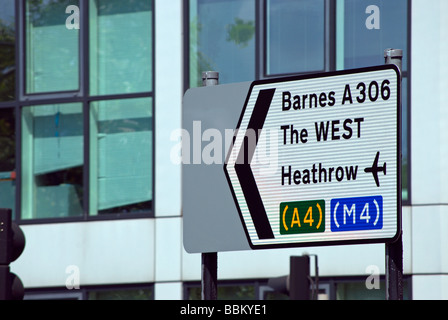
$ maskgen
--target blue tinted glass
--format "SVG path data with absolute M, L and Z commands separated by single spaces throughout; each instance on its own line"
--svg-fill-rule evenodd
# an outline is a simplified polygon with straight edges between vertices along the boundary
M 80 30 L 72 27 L 72 21 L 74 21 L 74 16 L 79 15 L 79 0 L 45 0 L 41 1 L 27 1 L 26 12 L 26 93 L 34 93 L 79 90 L 79 38 Z M 77 8 L 71 15 L 66 13 L 66 9 L 70 6 Z
M 385 49 L 390 48 L 403 49 L 403 70 L 407 71 L 407 0 L 345 0 L 344 7 L 344 36 L 345 40 L 344 47 L 344 68 L 346 69 L 384 64 L 383 54 Z
M 190 5 L 190 86 L 197 86 L 201 84 L 201 72 L 211 70 L 220 72 L 220 83 L 224 83 L 254 80 L 255 74 L 255 0 L 191 0 Z
M 0 186 L 0 207 L 13 209 L 13 215 L 15 211 L 15 191 L 16 181 L 15 140 L 15 116 L 14 109 L 10 108 L 2 108 L 0 111 Z
M 89 8 L 90 12 L 89 22 L 90 52 L 90 94 L 97 95 L 131 93 L 152 91 L 152 57 L 153 53 L 152 42 L 152 20 L 153 16 L 151 0 L 135 0 L 131 1 L 113 0 L 91 0 Z
M 324 70 L 324 38 L 325 34 L 324 30 L 324 17 L 325 9 L 323 0 L 303 0 L 299 1 L 289 0 L 268 0 L 267 13 L 267 41 L 266 45 L 267 53 L 267 74 L 274 74 L 315 71 Z
M 90 215 L 114 213 L 146 213 L 152 209 L 153 153 L 152 98 L 137 98 L 135 99 L 111 100 L 93 102 L 91 106 L 90 139 Z
M 21 200 L 22 206 L 21 216 L 23 219 L 69 217 L 83 215 L 83 147 L 84 143 L 83 136 L 83 116 L 81 103 L 72 103 L 70 104 L 57 104 L 26 107 L 22 109 L 22 196 Z

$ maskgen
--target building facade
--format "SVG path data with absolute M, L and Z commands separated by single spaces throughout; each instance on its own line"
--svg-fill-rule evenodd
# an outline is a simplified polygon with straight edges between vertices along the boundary
M 179 141 L 174 134 L 181 126 L 182 100 L 186 89 L 201 85 L 201 71 L 219 70 L 221 84 L 301 74 L 340 70 L 384 64 L 383 51 L 388 48 L 403 48 L 403 148 L 402 169 L 404 298 L 409 299 L 448 299 L 448 165 L 448 112 L 444 105 L 448 86 L 448 3 L 444 0 L 237 0 L 128 0 L 0 0 L 0 140 L 3 144 L 0 156 L 0 206 L 13 209 L 14 218 L 24 231 L 27 243 L 24 252 L 11 268 L 24 282 L 27 299 L 192 299 L 200 297 L 201 255 L 186 253 L 182 240 L 181 165 L 172 161 L 172 151 Z M 281 298 L 267 286 L 268 278 L 289 274 L 289 256 L 306 253 L 318 256 L 320 294 L 327 299 L 384 299 L 385 244 L 365 244 L 360 245 L 226 252 L 218 253 L 219 298 L 258 299 Z M 368 286 L 378 275 L 379 286 Z

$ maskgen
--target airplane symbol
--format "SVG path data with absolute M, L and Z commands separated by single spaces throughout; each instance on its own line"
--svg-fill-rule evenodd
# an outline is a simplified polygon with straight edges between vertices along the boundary
M 378 167 L 378 164 L 380 152 L 377 152 L 375 159 L 373 163 L 372 167 L 366 168 L 364 170 L 366 173 L 371 172 L 375 180 L 377 187 L 381 187 L 380 186 L 378 175 L 378 172 L 383 172 L 385 176 L 386 174 L 386 162 L 383 163 L 385 164 L 381 167 Z

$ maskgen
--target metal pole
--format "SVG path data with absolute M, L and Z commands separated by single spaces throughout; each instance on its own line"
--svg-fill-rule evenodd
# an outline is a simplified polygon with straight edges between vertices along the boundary
M 318 256 L 315 254 L 311 254 L 308 256 L 314 256 L 315 266 L 315 281 L 314 279 L 313 287 L 314 287 L 312 300 L 318 300 L 319 298 L 319 281 L 318 262 Z
M 401 232 L 398 238 L 394 243 L 386 243 L 386 300 L 403 300 L 403 250 L 402 235 Z M 402 63 L 403 51 L 400 49 L 386 49 L 384 52 L 385 64 L 395 64 L 400 71 L 400 77 L 402 70 Z M 400 173 L 398 184 L 398 197 L 399 213 L 401 217 L 401 175 Z M 399 161 L 401 161 L 401 142 L 400 144 L 400 157 Z M 399 140 L 401 141 L 401 135 Z
M 202 300 L 217 300 L 217 252 L 212 252 L 210 253 L 202 253 L 201 270 L 201 296 Z M 211 86 L 218 85 L 219 81 L 219 73 L 215 71 L 207 71 L 202 73 L 203 86 Z
M 217 300 L 217 252 L 211 253 L 202 253 L 202 272 L 201 287 L 202 285 L 201 296 L 202 300 Z

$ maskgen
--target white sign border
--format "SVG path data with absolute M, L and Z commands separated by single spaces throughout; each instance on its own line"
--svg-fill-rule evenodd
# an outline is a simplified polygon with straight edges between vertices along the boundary
M 254 81 L 250 88 L 238 123 L 233 146 L 238 147 L 229 149 L 224 169 L 237 208 L 249 243 L 252 249 L 282 248 L 289 247 L 323 246 L 328 245 L 360 244 L 369 243 L 390 243 L 396 241 L 401 234 L 402 217 L 401 212 L 401 207 L 402 203 L 401 196 L 401 151 L 402 147 L 401 130 L 402 126 L 401 121 L 401 77 L 400 72 L 395 65 L 384 65 L 379 66 L 347 70 L 290 77 Z M 235 163 L 237 155 L 236 153 L 241 145 L 245 134 L 244 130 L 240 130 L 245 115 L 247 111 L 248 104 L 253 92 L 254 87 L 265 85 L 275 85 L 275 83 L 322 78 L 334 77 L 344 75 L 353 75 L 386 70 L 394 70 L 397 76 L 397 138 L 396 142 L 397 146 L 397 158 L 396 162 L 397 166 L 397 202 L 397 217 L 396 221 L 397 223 L 395 235 L 391 237 L 369 238 L 355 239 L 311 241 L 299 242 L 275 243 L 253 243 L 250 234 L 254 230 L 248 230 L 242 211 L 248 212 L 247 204 L 239 202 L 236 193 L 242 194 L 241 186 L 232 182 L 231 175 L 235 175 L 234 169 L 231 165 Z

